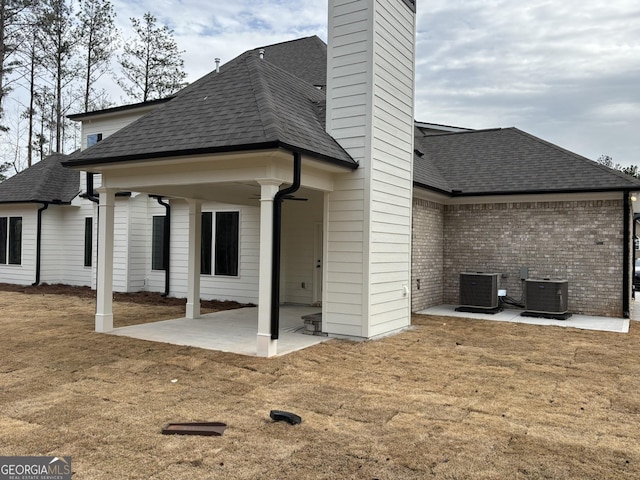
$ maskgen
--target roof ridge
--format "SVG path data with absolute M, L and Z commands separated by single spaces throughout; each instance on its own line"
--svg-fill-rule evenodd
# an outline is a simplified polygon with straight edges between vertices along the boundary
M 272 95 L 269 83 L 264 76 L 262 60 L 252 56 L 248 56 L 245 60 L 245 66 L 248 72 L 248 77 L 252 87 L 252 93 L 254 97 L 260 118 L 263 131 L 267 140 L 279 140 L 282 132 L 279 118 L 275 111 L 276 105 Z
M 441 136 L 461 135 L 465 135 L 481 133 L 485 133 L 499 131 L 504 129 L 500 127 L 485 129 L 478 130 L 474 130 L 455 132 L 445 132 L 425 135 L 423 136 L 431 138 Z
M 60 161 L 59 157 L 66 157 L 66 155 L 58 153 L 55 153 L 37 163 L 41 165 L 42 173 L 38 176 L 32 191 L 34 199 L 38 197 L 42 190 L 44 185 L 49 181 L 55 167 Z

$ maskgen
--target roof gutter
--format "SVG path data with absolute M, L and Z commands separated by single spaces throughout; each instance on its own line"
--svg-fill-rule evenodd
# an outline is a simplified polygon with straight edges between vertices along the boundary
M 36 286 L 40 284 L 41 268 L 41 262 L 42 230 L 42 212 L 48 208 L 49 204 L 48 202 L 44 202 L 42 207 L 38 209 L 37 213 L 36 252 L 36 262 L 35 281 L 31 286 Z
M 280 282 L 281 236 L 282 216 L 282 203 L 286 196 L 295 192 L 299 189 L 301 182 L 301 162 L 302 155 L 298 152 L 293 152 L 294 157 L 293 174 L 293 182 L 291 186 L 277 192 L 274 197 L 273 206 L 273 237 L 271 293 L 271 339 L 276 341 L 279 337 L 279 316 Z
M 165 219 L 163 233 L 163 262 L 165 269 L 165 286 L 164 293 L 160 296 L 167 297 L 170 292 L 170 238 L 171 216 L 171 208 L 170 204 L 162 201 L 162 196 L 150 195 L 151 198 L 155 198 L 159 204 L 165 207 Z
M 341 160 L 324 154 L 301 148 L 282 142 L 274 141 L 252 144 L 224 146 L 220 147 L 198 148 L 170 151 L 156 152 L 125 155 L 117 157 L 99 158 L 100 159 L 90 158 L 69 160 L 61 163 L 63 166 L 72 168 L 77 167 L 101 165 L 108 165 L 121 162 L 130 161 L 152 161 L 165 158 L 190 156 L 214 154 L 235 153 L 251 151 L 281 149 L 292 151 L 296 151 L 309 156 L 319 158 L 333 164 L 352 169 L 357 169 L 359 165 L 354 161 Z
M 554 194 L 598 193 L 611 192 L 628 192 L 635 191 L 640 189 L 631 189 L 628 187 L 601 188 L 585 189 L 543 190 L 500 191 L 484 192 L 471 192 L 454 189 L 450 191 L 440 189 L 414 181 L 414 186 L 449 196 L 451 198 L 477 197 L 500 196 L 527 195 Z

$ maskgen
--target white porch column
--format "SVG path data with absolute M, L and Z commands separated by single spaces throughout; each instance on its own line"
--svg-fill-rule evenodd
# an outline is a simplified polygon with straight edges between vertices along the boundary
M 97 294 L 95 322 L 95 331 L 103 333 L 113 331 L 113 311 L 112 307 L 113 285 L 113 263 L 114 229 L 115 189 L 103 188 L 99 190 L 99 223 Z
M 273 237 L 273 200 L 282 181 L 274 179 L 259 179 L 258 182 L 261 186 L 260 213 L 260 250 L 258 318 L 257 351 L 258 356 L 269 357 L 277 354 L 277 340 L 272 340 L 270 331 L 271 317 L 272 271 Z
M 201 227 L 202 223 L 201 206 L 201 200 L 188 200 L 189 207 L 188 262 L 188 285 L 186 309 L 186 318 L 193 319 L 200 317 L 200 274 L 201 252 Z

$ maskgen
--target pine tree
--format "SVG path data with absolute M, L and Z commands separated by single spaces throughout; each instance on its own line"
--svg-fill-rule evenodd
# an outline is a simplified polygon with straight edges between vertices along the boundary
M 33 2 L 30 0 L 0 0 L 0 121 L 2 121 L 3 113 L 3 101 L 11 88 L 10 83 L 10 76 L 19 64 L 16 54 L 23 39 L 22 32 L 23 34 L 24 20 L 23 15 Z M 7 130 L 5 129 L 0 126 L 0 130 Z
M 76 32 L 71 6 L 66 0 L 45 0 L 41 17 L 41 27 L 43 46 L 43 51 L 47 53 L 44 59 L 44 66 L 50 74 L 53 81 L 54 105 L 52 122 L 54 126 L 55 132 L 52 144 L 55 144 L 55 152 L 63 153 L 63 135 L 66 110 L 63 107 L 63 97 L 67 88 L 75 79 L 76 69 L 72 62 L 76 51 L 77 40 L 75 36 Z
M 173 31 L 165 26 L 156 26 L 157 19 L 150 13 L 146 12 L 142 19 L 130 18 L 136 36 L 125 43 L 124 52 L 119 59 L 123 77 L 118 79 L 118 83 L 124 91 L 132 100 L 144 102 L 155 99 L 164 98 L 173 94 L 185 86 L 186 75 L 182 55 L 185 51 L 180 51 L 173 37 Z
M 82 52 L 84 72 L 83 83 L 83 106 L 85 112 L 97 107 L 100 108 L 104 102 L 100 101 L 101 92 L 94 92 L 94 85 L 101 76 L 110 71 L 110 62 L 117 45 L 118 34 L 115 28 L 115 13 L 113 5 L 107 0 L 81 0 L 80 9 L 78 16 L 78 30 L 79 46 Z

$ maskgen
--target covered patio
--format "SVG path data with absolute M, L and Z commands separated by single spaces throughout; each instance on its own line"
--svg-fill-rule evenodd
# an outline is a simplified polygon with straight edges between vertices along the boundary
M 204 314 L 195 319 L 183 318 L 115 328 L 110 334 L 145 340 L 254 356 L 256 355 L 256 342 L 255 337 L 258 324 L 258 307 L 248 307 L 233 310 Z M 330 340 L 328 336 L 305 334 L 305 325 L 301 317 L 320 312 L 318 307 L 286 305 L 280 307 L 280 328 L 277 355 L 283 355 Z
M 202 205 L 205 200 L 259 207 L 259 262 L 258 307 L 252 310 L 255 319 L 241 327 L 229 322 L 229 335 L 220 335 L 225 350 L 233 342 L 228 338 L 236 338 L 241 344 L 234 351 L 268 357 L 296 348 L 297 342 L 283 339 L 284 347 L 278 347 L 281 329 L 279 323 L 282 299 L 280 288 L 281 203 L 294 193 L 317 200 L 305 202 L 311 208 L 322 208 L 323 193 L 332 191 L 332 174 L 345 171 L 345 168 L 281 149 L 269 151 L 235 153 L 185 158 L 155 159 L 151 172 L 149 162 L 130 162 L 125 165 L 102 165 L 98 167 L 102 174 L 102 186 L 99 190 L 99 227 L 96 332 L 112 333 L 114 322 L 112 305 L 114 250 L 114 204 L 117 191 L 136 191 L 167 199 L 182 199 L 188 203 L 188 254 L 186 269 L 187 298 L 185 319 L 199 326 L 201 289 L 201 249 Z M 253 345 L 250 352 L 246 347 L 245 334 L 250 325 L 253 337 Z M 190 324 L 183 321 L 170 335 L 183 335 L 179 332 Z M 283 190 L 280 185 L 292 185 Z
M 194 321 L 200 319 L 202 207 L 205 202 L 252 206 L 259 210 L 253 225 L 256 250 L 250 254 L 258 279 L 249 287 L 257 301 L 257 321 L 253 327 L 255 354 L 267 357 L 278 354 L 280 304 L 285 300 L 279 291 L 296 284 L 302 289 L 313 289 L 313 298 L 308 302 L 326 304 L 326 269 L 323 255 L 326 250 L 327 200 L 336 180 L 357 169 L 359 165 L 325 129 L 326 95 L 313 84 L 283 71 L 262 58 L 257 52 L 248 52 L 190 85 L 146 115 L 127 124 L 66 163 L 69 167 L 101 174 L 101 186 L 99 190 L 96 332 L 111 333 L 114 329 L 112 302 L 114 259 L 114 212 L 116 195 L 121 192 L 137 192 L 170 202 L 175 199 L 188 202 L 188 212 L 184 212 L 185 254 L 180 259 L 180 275 L 173 271 L 174 279 L 184 284 L 187 295 L 185 318 Z M 314 270 L 314 280 L 300 279 L 294 274 L 288 284 L 281 285 L 280 269 L 283 262 L 280 256 L 282 201 L 309 199 L 306 207 L 322 214 L 316 225 L 317 241 L 306 241 L 308 268 Z M 103 121 L 104 128 L 113 129 L 106 114 L 90 121 Z M 86 194 L 94 198 L 92 190 Z

